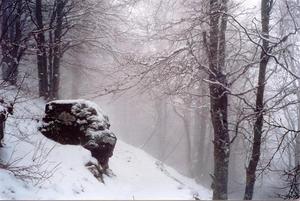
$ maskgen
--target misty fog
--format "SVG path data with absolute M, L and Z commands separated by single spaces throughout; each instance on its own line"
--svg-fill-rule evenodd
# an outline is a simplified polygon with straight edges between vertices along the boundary
M 6 0 L 1 3 L 1 21 L 1 59 L 3 86 L 4 91 L 12 85 L 16 87 L 17 95 L 22 91 L 34 100 L 42 97 L 46 102 L 61 99 L 84 99 L 96 102 L 109 117 L 110 129 L 119 140 L 127 143 L 153 156 L 156 160 L 173 168 L 183 175 L 193 179 L 199 184 L 212 191 L 212 199 L 278 199 L 299 198 L 300 129 L 300 72 L 298 68 L 300 64 L 299 32 L 300 28 L 300 0 L 275 1 L 271 0 L 123 0 L 84 0 L 27 1 Z M 8 10 L 16 20 L 9 15 Z

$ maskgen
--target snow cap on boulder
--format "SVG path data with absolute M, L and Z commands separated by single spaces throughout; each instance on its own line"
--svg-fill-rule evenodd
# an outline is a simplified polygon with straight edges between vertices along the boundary
M 92 156 L 96 158 L 103 168 L 108 168 L 108 160 L 112 155 L 117 139 L 115 135 L 109 130 L 110 126 L 109 119 L 100 108 L 98 105 L 88 100 L 79 99 L 77 100 L 57 100 L 47 103 L 45 109 L 45 114 L 42 125 L 40 128 L 41 133 L 45 136 L 59 143 L 64 144 L 81 145 L 92 152 Z

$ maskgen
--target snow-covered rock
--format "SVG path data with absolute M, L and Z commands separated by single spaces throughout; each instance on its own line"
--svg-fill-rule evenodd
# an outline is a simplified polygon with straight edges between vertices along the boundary
M 108 164 L 109 158 L 113 155 L 113 151 L 117 140 L 116 136 L 109 130 L 110 126 L 108 116 L 104 114 L 102 110 L 94 103 L 87 100 L 80 99 L 76 100 L 58 100 L 47 103 L 45 109 L 45 115 L 43 119 L 43 123 L 40 130 L 43 135 L 61 144 L 80 145 L 92 152 L 92 156 L 96 158 L 101 166 L 105 170 L 109 168 Z
M 4 137 L 5 122 L 9 114 L 12 114 L 13 110 L 13 105 L 10 103 L 5 102 L 1 97 L 0 100 L 0 147 L 2 147 L 2 141 Z

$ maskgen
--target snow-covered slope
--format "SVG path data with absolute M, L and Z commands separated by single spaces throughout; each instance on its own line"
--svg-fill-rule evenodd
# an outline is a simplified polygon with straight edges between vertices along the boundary
M 5 147 L 0 149 L 0 158 L 4 164 L 12 163 L 8 169 L 13 168 L 15 175 L 10 171 L 4 169 L 0 169 L 0 198 L 3 199 L 192 199 L 195 195 L 201 199 L 211 199 L 211 192 L 203 187 L 197 184 L 192 180 L 181 175 L 172 168 L 165 166 L 143 151 L 133 147 L 119 140 L 114 151 L 114 155 L 110 160 L 110 167 L 115 175 L 111 177 L 104 176 L 104 184 L 98 181 L 87 169 L 84 165 L 90 160 L 94 160 L 88 151 L 79 146 L 61 145 L 47 139 L 40 134 L 37 130 L 38 121 L 44 109 L 44 103 L 41 99 L 29 100 L 23 99 L 18 100 L 19 102 L 16 107 L 14 116 L 9 118 L 7 124 L 7 129 L 8 133 L 5 137 Z M 13 97 L 13 93 L 9 92 L 11 97 Z M 30 176 L 25 179 L 25 175 Z

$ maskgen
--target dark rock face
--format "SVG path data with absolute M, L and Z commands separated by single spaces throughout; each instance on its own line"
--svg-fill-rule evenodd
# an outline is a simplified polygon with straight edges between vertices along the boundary
M 109 130 L 110 126 L 108 118 L 95 103 L 85 100 L 58 100 L 47 103 L 45 109 L 45 114 L 40 130 L 43 135 L 50 139 L 62 144 L 81 145 L 85 148 L 91 151 L 92 156 L 97 159 L 103 170 L 108 169 L 108 164 L 109 158 L 113 155 L 113 151 L 117 140 L 116 136 Z

